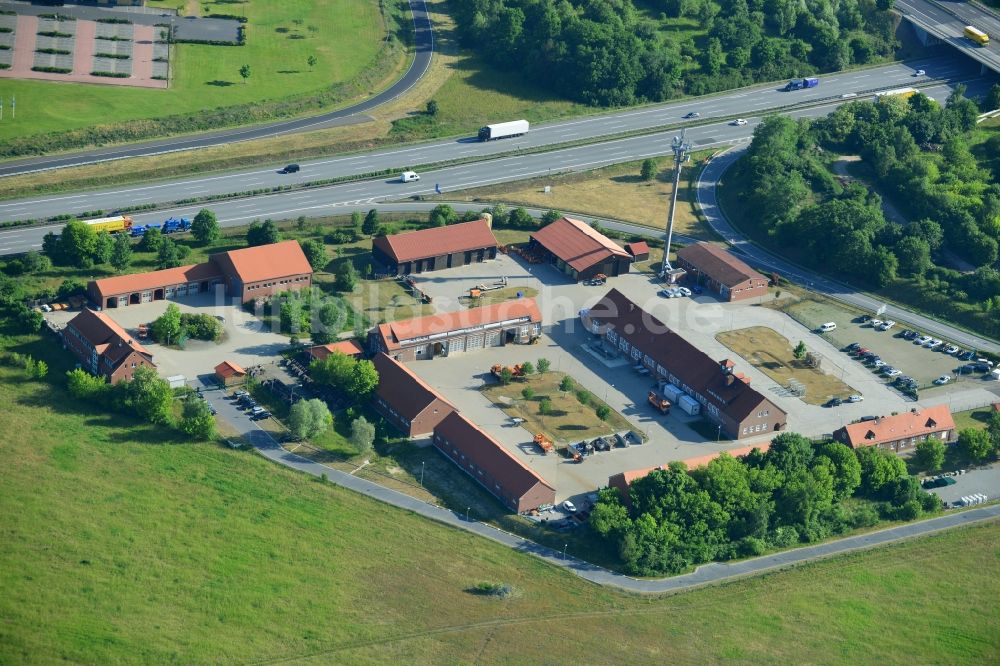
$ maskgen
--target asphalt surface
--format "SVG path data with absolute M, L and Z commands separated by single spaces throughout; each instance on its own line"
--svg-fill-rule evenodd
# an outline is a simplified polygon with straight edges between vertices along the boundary
M 361 102 L 339 110 L 310 117 L 233 129 L 186 137 L 178 137 L 58 156 L 14 160 L 0 164 L 0 177 L 5 176 L 140 156 L 146 156 L 263 138 L 289 133 L 364 120 L 360 115 L 401 95 L 411 88 L 424 76 L 432 59 L 434 44 L 432 28 L 427 12 L 424 0 L 409 0 L 414 26 L 414 57 L 407 72 L 389 88 Z
M 569 555 L 564 558 L 563 553 L 480 522 L 461 513 L 430 504 L 396 491 L 312 461 L 285 450 L 265 431 L 250 419 L 219 391 L 205 391 L 206 399 L 217 408 L 219 416 L 229 422 L 247 438 L 261 455 L 274 462 L 318 478 L 324 475 L 335 484 L 424 517 L 492 540 L 520 552 L 533 555 L 553 565 L 562 567 L 590 582 L 631 592 L 650 594 L 680 591 L 804 563 L 826 557 L 875 547 L 952 528 L 995 519 L 1000 515 L 1000 505 L 993 505 L 967 511 L 953 513 L 888 529 L 733 563 L 712 563 L 699 567 L 692 573 L 661 579 L 638 579 L 616 573 Z
M 996 72 L 1000 72 L 1000 17 L 967 2 L 951 0 L 897 0 L 894 8 L 910 21 L 959 51 L 964 55 L 977 61 Z M 987 33 L 992 38 L 986 47 L 979 46 L 964 36 L 964 28 L 968 24 Z
M 978 76 L 978 66 L 958 56 L 938 58 L 820 77 L 820 86 L 810 89 L 786 92 L 771 84 L 670 104 L 661 104 L 533 126 L 524 137 L 481 143 L 475 137 L 478 127 L 468 127 L 470 136 L 352 155 L 299 162 L 303 168 L 299 173 L 287 175 L 277 173 L 283 164 L 208 177 L 195 176 L 139 187 L 99 189 L 68 202 L 65 197 L 53 198 L 73 208 L 55 213 L 102 209 L 111 210 L 132 203 L 122 192 L 136 195 L 138 203 L 177 200 L 204 193 L 231 192 L 397 169 L 401 171 L 414 165 L 438 163 L 463 158 L 491 156 L 512 150 L 512 145 L 527 149 L 605 137 L 611 135 L 708 121 L 712 118 L 749 117 L 791 105 L 817 102 L 824 99 L 839 99 L 841 95 L 914 84 L 917 80 L 911 75 L 919 68 L 928 73 L 920 82 L 930 79 L 956 81 Z M 328 121 L 333 116 L 352 123 L 350 116 L 376 106 L 374 99 L 325 117 L 290 121 L 284 129 L 252 128 L 219 133 L 228 142 L 298 130 Z M 36 169 L 70 165 L 76 156 L 34 159 L 32 169 L 12 162 L 0 166 L 0 176 Z M 0 206 L 0 220 L 41 218 L 54 208 L 32 206 L 32 200 L 26 200 L 27 207 Z M 217 135 L 159 141 L 161 152 L 218 144 Z M 97 151 L 92 161 L 148 154 L 143 144 Z M 702 114 L 700 119 L 684 121 L 683 116 L 691 111 Z
M 160 222 L 171 216 L 193 216 L 202 206 L 213 209 L 224 227 L 244 225 L 255 219 L 281 219 L 334 214 L 373 207 L 387 201 L 401 201 L 435 193 L 435 184 L 445 193 L 473 187 L 566 172 L 591 170 L 602 166 L 667 154 L 675 131 L 648 135 L 614 140 L 546 152 L 508 156 L 422 172 L 421 181 L 404 184 L 393 178 L 353 182 L 267 195 L 172 207 L 152 213 L 131 214 L 137 224 Z M 95 193 L 71 194 L 0 203 L 0 220 L 45 218 L 68 212 L 101 209 L 107 211 L 129 205 L 169 201 L 269 186 L 273 182 L 306 182 L 315 178 L 368 172 L 408 158 L 412 152 L 435 147 L 412 147 L 369 155 L 338 157 L 303 166 L 303 172 L 285 176 L 270 170 L 143 185 Z M 686 136 L 695 149 L 713 148 L 749 140 L 761 117 L 748 115 L 746 126 L 734 126 L 723 120 L 688 129 Z M 0 255 L 18 253 L 40 248 L 44 234 L 62 229 L 62 224 L 0 230 Z M 519 139 L 508 142 L 438 144 L 438 147 L 458 147 L 467 156 L 496 149 L 497 144 L 503 144 L 502 150 L 517 149 Z M 790 117 L 815 117 L 824 115 L 846 100 L 838 97 L 835 102 L 789 113 Z M 943 101 L 950 92 L 950 87 L 939 84 L 921 89 L 929 95 Z M 986 90 L 991 80 L 976 79 L 969 83 L 970 93 Z M 576 121 L 570 121 L 568 129 L 574 129 Z

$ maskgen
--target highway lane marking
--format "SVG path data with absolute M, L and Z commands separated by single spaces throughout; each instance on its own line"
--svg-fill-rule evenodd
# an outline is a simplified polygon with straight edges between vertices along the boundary
M 61 197 L 57 197 L 32 201 L 25 201 L 7 204 L 0 204 L 0 207 L 23 207 L 27 205 L 32 205 L 56 201 L 63 201 L 75 199 L 85 198 L 90 195 L 74 195 L 76 196 Z

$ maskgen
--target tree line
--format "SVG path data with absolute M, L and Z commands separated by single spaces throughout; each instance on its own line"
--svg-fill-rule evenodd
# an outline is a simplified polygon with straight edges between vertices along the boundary
M 628 573 L 639 575 L 677 573 L 704 562 L 758 555 L 770 549 L 817 541 L 858 528 L 874 526 L 882 518 L 907 521 L 940 509 L 940 499 L 922 490 L 918 481 L 908 474 L 903 459 L 871 446 L 855 450 L 836 442 L 816 443 L 794 432 L 777 435 L 767 453 L 756 449 L 742 459 L 723 454 L 706 466 L 688 470 L 683 463 L 673 463 L 631 483 L 627 504 L 613 487 L 603 489 L 589 519 L 592 529 L 616 549 Z
M 897 45 L 891 0 L 658 0 L 643 3 L 643 12 L 630 0 L 466 0 L 450 3 L 462 43 L 499 68 L 513 70 L 564 97 L 599 106 L 623 106 L 645 101 L 662 101 L 684 93 L 698 95 L 764 81 L 842 69 L 848 65 L 869 63 L 892 54 Z
M 874 288 L 886 288 L 904 279 L 921 293 L 921 307 L 949 315 L 958 303 L 970 307 L 977 326 L 992 334 L 999 330 L 995 314 L 1000 308 L 1000 273 L 996 268 L 1000 238 L 1000 186 L 989 171 L 979 166 L 970 146 L 979 108 L 957 88 L 943 107 L 920 93 L 905 99 L 887 97 L 878 102 L 858 101 L 841 106 L 828 117 L 812 121 L 769 116 L 757 129 L 745 159 L 736 165 L 730 182 L 740 183 L 740 198 L 754 214 L 745 221 L 761 237 L 802 262 Z M 858 181 L 840 180 L 831 173 L 830 161 L 840 154 L 859 154 L 868 174 L 891 198 L 907 219 L 906 224 L 886 220 L 880 196 Z M 976 268 L 966 273 L 942 266 L 951 254 Z

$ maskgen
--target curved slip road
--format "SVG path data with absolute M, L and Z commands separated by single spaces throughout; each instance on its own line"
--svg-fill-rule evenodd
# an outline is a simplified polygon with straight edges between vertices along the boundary
M 274 136 L 282 134 L 340 124 L 351 124 L 356 116 L 392 100 L 407 92 L 422 79 L 430 65 L 434 48 L 433 31 L 424 0 L 408 0 L 414 27 L 414 58 L 405 74 L 387 89 L 359 103 L 331 112 L 305 118 L 275 122 L 251 127 L 231 129 L 178 138 L 170 138 L 54 157 L 42 157 L 13 160 L 0 165 L 0 177 L 127 158 L 152 155 L 206 147 Z
M 948 339 L 968 348 L 1000 354 L 1000 344 L 917 313 L 886 302 L 842 283 L 799 266 L 774 254 L 754 243 L 726 219 L 718 202 L 717 187 L 727 169 L 745 154 L 746 146 L 737 146 L 717 155 L 702 171 L 696 186 L 697 202 L 708 223 L 737 253 L 749 258 L 753 262 L 814 291 L 826 294 L 836 299 L 872 312 L 885 305 L 885 313 L 891 319 L 909 324 L 933 335 Z
M 870 533 L 733 563 L 713 563 L 701 566 L 691 573 L 662 579 L 638 579 L 614 572 L 573 557 L 563 558 L 562 553 L 534 542 L 474 520 L 468 520 L 460 513 L 427 503 L 399 492 L 312 461 L 282 449 L 269 434 L 243 414 L 217 391 L 206 391 L 205 395 L 223 417 L 241 431 L 259 453 L 274 462 L 318 478 L 324 475 L 335 484 L 424 517 L 489 539 L 520 552 L 527 553 L 568 570 L 590 582 L 631 592 L 652 594 L 681 591 L 704 585 L 762 573 L 835 555 L 879 546 L 956 527 L 1000 518 L 1000 504 L 945 515 Z

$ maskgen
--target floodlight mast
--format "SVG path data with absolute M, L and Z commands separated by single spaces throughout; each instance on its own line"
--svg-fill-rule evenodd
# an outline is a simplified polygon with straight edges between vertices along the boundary
M 680 182 L 681 171 L 683 162 L 690 160 L 690 143 L 685 140 L 685 129 L 680 135 L 673 138 L 671 147 L 674 153 L 674 178 L 673 189 L 669 208 L 664 248 L 663 263 L 660 277 L 665 277 L 672 268 L 669 258 L 670 247 L 672 240 L 676 207 Z

